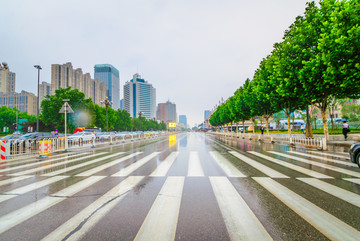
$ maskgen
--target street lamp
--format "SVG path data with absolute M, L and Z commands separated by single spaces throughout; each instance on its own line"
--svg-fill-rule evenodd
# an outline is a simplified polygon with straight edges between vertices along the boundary
M 39 131 L 39 92 L 40 76 L 40 70 L 42 69 L 40 65 L 34 65 L 34 66 L 38 71 L 38 79 L 37 94 L 37 129 L 36 129 L 38 133 Z
M 105 104 L 106 110 L 106 131 L 108 131 L 108 106 L 112 105 L 113 103 L 111 100 L 110 102 L 107 96 L 105 99 L 106 100 L 100 101 L 100 103 Z

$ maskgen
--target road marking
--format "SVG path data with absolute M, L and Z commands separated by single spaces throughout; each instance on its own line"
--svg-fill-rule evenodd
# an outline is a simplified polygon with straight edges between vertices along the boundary
M 124 198 L 130 190 L 131 190 L 145 177 L 141 176 L 130 176 L 124 180 L 118 185 L 113 188 L 81 211 L 48 235 L 41 240 L 79 240 L 88 231 L 94 226 Z M 82 222 L 87 219 L 87 221 L 82 224 Z M 72 231 L 78 229 L 76 228 L 81 227 L 76 231 Z
M 22 176 L 11 178 L 4 180 L 0 181 L 0 186 L 6 185 L 12 183 L 17 182 L 22 180 L 27 179 L 31 177 L 34 177 L 34 175 L 25 175 L 27 176 Z
M 11 190 L 0 195 L 0 203 L 2 202 L 18 196 L 37 189 L 51 184 L 53 183 L 64 179 L 68 177 L 66 176 L 58 176 L 50 178 L 44 180 L 27 185 L 26 186 Z
M 60 166 L 69 164 L 75 162 L 85 159 L 90 158 L 101 155 L 105 154 L 107 152 L 103 152 L 95 154 L 89 156 L 85 156 L 83 157 L 77 158 L 63 162 L 49 165 L 44 166 L 27 170 L 24 171 L 11 174 L 7 174 L 10 176 L 19 176 L 26 175 L 32 173 L 34 173 L 48 169 L 49 169 Z
M 323 178 L 332 179 L 334 178 L 327 175 L 301 167 L 284 161 L 267 156 L 253 151 L 247 151 L 250 153 L 254 155 L 256 155 L 262 158 L 270 161 L 275 163 L 279 165 L 281 165 L 298 172 L 301 173 L 317 178 Z
M 188 164 L 188 176 L 197 177 L 204 176 L 204 174 L 201 163 L 199 157 L 198 153 L 193 151 L 191 152 L 190 152 Z
M 73 195 L 92 185 L 106 177 L 102 176 L 92 176 L 81 181 L 77 183 L 58 192 L 46 197 L 39 200 L 24 207 L 14 211 L 1 217 L 0 218 L 0 234 L 19 224 L 34 216 L 47 209 L 64 200 L 68 197 Z
M 264 177 L 254 177 L 253 179 L 275 196 L 286 205 L 322 233 L 331 240 L 359 240 L 360 232 L 355 229 L 312 203 L 275 181 L 270 178 Z
M 136 170 L 148 162 L 159 154 L 161 152 L 155 152 L 139 160 L 123 169 L 116 173 L 111 176 L 117 177 L 115 176 L 127 176 L 129 175 Z
M 360 179 L 354 178 L 344 178 L 342 179 L 353 183 L 358 184 L 360 185 Z
M 360 207 L 360 195 L 354 193 L 343 189 L 333 185 L 317 179 L 313 178 L 297 178 L 297 179 L 310 185 L 338 198 L 350 203 L 356 206 Z
M 295 157 L 294 156 L 281 153 L 277 152 L 270 151 L 270 153 L 271 153 L 289 158 L 295 160 L 306 163 L 311 165 L 320 167 L 324 168 L 338 172 L 345 174 L 352 175 L 350 176 L 360 177 L 360 172 L 357 172 L 341 168 L 333 166 L 326 164 L 320 163 L 315 161 L 311 161 L 306 159 Z
M 314 155 L 298 152 L 293 151 L 289 151 L 287 152 L 292 153 L 298 155 L 314 158 L 325 161 L 335 163 L 349 166 L 358 167 L 358 165 L 350 162 L 348 162 L 337 160 L 332 159 L 324 157 Z
M 289 177 L 283 174 L 268 167 L 262 164 L 247 157 L 239 153 L 234 151 L 232 151 L 228 152 L 233 155 L 242 161 L 246 163 L 256 169 L 269 176 L 269 177 L 276 178 L 289 178 Z
M 226 174 L 227 176 L 232 177 L 246 177 L 246 175 L 245 175 L 241 172 L 228 160 L 219 153 L 220 152 L 214 151 L 210 151 L 210 154 L 212 157 L 221 168 Z
M 161 162 L 161 164 L 149 175 L 152 177 L 157 177 L 166 176 L 167 173 L 179 154 L 179 152 L 172 152 L 165 160 Z
M 168 177 L 158 195 L 145 219 L 134 240 L 138 241 L 142 240 L 146 241 L 150 239 L 153 240 L 174 240 L 175 236 L 179 213 L 181 200 L 183 189 L 185 177 Z
M 209 177 L 211 185 L 213 190 L 224 220 L 231 240 L 252 240 L 256 241 L 261 240 L 272 240 L 271 236 L 267 232 L 263 226 L 234 187 L 226 177 Z
M 81 173 L 74 176 L 90 176 L 96 173 L 106 169 L 110 167 L 125 161 L 133 157 L 142 153 L 143 152 L 135 152 L 137 153 L 133 153 L 127 156 L 125 156 L 121 158 L 110 162 L 100 166 Z
M 54 171 L 46 174 L 42 174 L 42 176 L 53 176 L 65 173 L 79 168 L 93 164 L 101 161 L 106 160 L 113 157 L 123 154 L 123 152 L 120 152 L 110 155 L 95 159 L 94 160 L 82 163 L 70 167 L 66 167 L 57 171 Z
M 350 159 L 349 155 L 345 156 L 343 155 L 339 155 L 328 153 L 319 152 L 311 151 L 306 151 L 309 153 L 319 154 L 325 156 L 335 157 L 344 159 L 349 160 L 350 160 Z

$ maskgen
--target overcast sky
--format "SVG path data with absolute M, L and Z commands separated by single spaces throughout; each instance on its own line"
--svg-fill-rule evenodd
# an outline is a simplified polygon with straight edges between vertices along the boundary
M 32 65 L 38 64 L 42 65 L 41 81 L 51 82 L 51 64 L 61 64 L 72 61 L 74 68 L 82 68 L 84 73 L 89 72 L 94 78 L 94 65 L 108 63 L 116 67 L 120 72 L 121 98 L 123 98 L 122 84 L 131 79 L 134 73 L 139 72 L 145 80 L 149 81 L 157 89 L 157 104 L 169 100 L 176 103 L 178 114 L 186 114 L 191 125 L 203 122 L 204 110 L 213 108 L 222 97 L 227 98 L 248 79 L 252 77 L 261 60 L 271 52 L 274 43 L 281 41 L 284 32 L 298 15 L 303 15 L 307 0 L 183 0 L 179 1 L 167 0 L 104 0 L 100 1 L 84 0 L 10 0 L 0 0 L 1 15 L 0 13 L 0 61 L 8 63 L 11 71 L 16 73 L 16 91 L 26 90 L 37 94 L 37 72 Z

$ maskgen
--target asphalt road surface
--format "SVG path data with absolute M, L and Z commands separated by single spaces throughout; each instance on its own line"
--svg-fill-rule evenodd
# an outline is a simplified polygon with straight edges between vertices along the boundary
M 223 143 L 210 134 L 198 133 L 184 133 L 155 140 L 85 149 L 80 152 L 64 153 L 40 160 L 34 158 L 25 160 L 0 163 L 0 240 L 258 240 L 360 240 L 360 169 L 349 161 L 349 156 L 344 149 L 336 149 L 326 152 L 300 147 L 237 140 Z

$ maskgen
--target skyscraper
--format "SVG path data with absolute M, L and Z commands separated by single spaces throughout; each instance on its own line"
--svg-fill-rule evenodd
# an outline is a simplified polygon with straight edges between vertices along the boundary
M 0 63 L 0 92 L 2 92 L 4 94 L 11 94 L 15 92 L 15 80 L 16 74 L 12 72 L 10 72 L 10 70 L 7 64 L 5 63 L 3 63 L 3 67 Z
M 44 99 L 46 95 L 51 95 L 51 84 L 43 81 L 39 86 L 39 102 L 41 107 L 41 103 L 43 99 Z
M 124 86 L 124 109 L 129 112 L 131 117 L 138 117 L 141 111 L 142 115 L 148 119 L 152 119 L 155 118 L 156 110 L 156 89 L 149 83 L 143 79 L 142 80 L 140 75 L 136 73 L 131 80 L 126 82 Z
M 210 110 L 205 110 L 204 113 L 204 121 L 209 117 L 211 113 Z
M 179 124 L 183 124 L 185 129 L 186 127 L 187 129 L 187 116 L 185 115 L 179 115 Z
M 111 105 L 113 109 L 119 109 L 120 107 L 120 86 L 119 71 L 113 66 L 109 64 L 98 64 L 94 66 L 94 75 L 95 79 L 99 79 L 100 82 L 104 82 L 106 86 L 107 96 L 110 101 L 112 101 L 112 105 Z
M 157 120 L 158 120 L 165 123 L 173 122 L 177 122 L 176 104 L 169 101 L 165 102 L 167 103 L 159 103 L 157 109 L 157 114 L 156 112 Z

